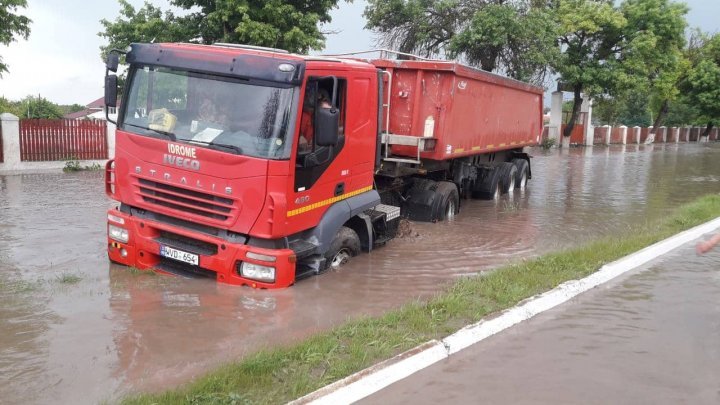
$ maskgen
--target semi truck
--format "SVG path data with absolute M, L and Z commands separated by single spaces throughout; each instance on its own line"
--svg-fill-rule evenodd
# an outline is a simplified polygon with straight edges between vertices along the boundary
M 118 65 L 121 54 L 129 65 L 116 123 L 116 152 L 105 168 L 105 193 L 120 204 L 108 211 L 108 254 L 111 261 L 133 267 L 177 274 L 208 276 L 222 283 L 271 289 L 291 286 L 298 279 L 341 266 L 360 252 L 369 252 L 395 237 L 401 216 L 418 221 L 440 221 L 456 217 L 463 199 L 471 198 L 495 199 L 516 189 L 524 189 L 531 176 L 530 157 L 523 148 L 537 144 L 542 130 L 542 88 L 447 61 L 425 59 L 407 54 L 384 52 L 376 60 L 356 54 L 329 56 L 295 55 L 282 50 L 235 44 L 133 44 L 125 51 L 113 50 L 106 60 L 105 103 L 108 108 L 118 106 Z

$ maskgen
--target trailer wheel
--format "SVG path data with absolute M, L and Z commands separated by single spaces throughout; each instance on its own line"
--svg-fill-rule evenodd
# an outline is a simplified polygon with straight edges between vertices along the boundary
M 356 232 L 350 228 L 342 226 L 331 243 L 329 250 L 325 253 L 326 263 L 326 268 L 331 269 L 337 269 L 348 262 L 353 257 L 360 253 L 360 240 Z
M 502 162 L 498 168 L 501 174 L 500 176 L 501 190 L 502 194 L 510 193 L 514 190 L 516 183 L 517 167 L 514 163 L 510 162 Z
M 517 168 L 517 172 L 515 184 L 515 188 L 516 188 L 522 191 L 526 189 L 529 172 L 529 165 L 527 160 L 523 159 L 513 159 L 512 161 Z
M 435 212 L 433 216 L 434 220 L 440 221 L 454 218 L 455 215 L 459 213 L 459 193 L 457 187 L 454 183 L 447 181 L 442 181 L 437 183 L 435 190 L 437 194 L 436 202 L 437 200 L 438 202 L 434 207 Z
M 502 193 L 501 188 L 501 174 L 498 166 L 491 169 L 485 169 L 483 174 L 475 183 L 472 193 L 472 197 L 478 199 L 498 200 Z

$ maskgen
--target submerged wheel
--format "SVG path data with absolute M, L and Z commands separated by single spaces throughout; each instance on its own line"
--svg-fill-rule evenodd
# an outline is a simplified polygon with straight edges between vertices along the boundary
M 442 181 L 437 183 L 435 191 L 437 194 L 434 210 L 436 213 L 433 217 L 434 220 L 442 221 L 446 219 L 453 219 L 459 212 L 459 193 L 457 187 L 454 183 L 447 181 Z
M 327 269 L 337 269 L 351 260 L 351 258 L 359 254 L 361 245 L 360 240 L 356 232 L 350 228 L 342 226 L 331 243 L 329 248 L 325 255 Z
M 517 168 L 517 172 L 515 184 L 515 188 L 521 190 L 525 190 L 529 176 L 529 162 L 525 159 L 513 159 L 512 161 Z
M 495 200 L 499 199 L 502 193 L 501 188 L 501 174 L 498 166 L 490 169 L 484 169 L 482 174 L 476 181 L 472 193 L 472 197 L 478 199 L 484 199 Z
M 501 193 L 504 194 L 510 193 L 514 190 L 516 182 L 517 169 L 516 165 L 511 162 L 502 162 L 498 168 L 500 172 Z

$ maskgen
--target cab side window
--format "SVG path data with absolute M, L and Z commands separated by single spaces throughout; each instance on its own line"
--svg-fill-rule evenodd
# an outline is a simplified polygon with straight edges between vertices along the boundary
M 316 78 L 310 77 L 306 86 L 306 90 L 304 95 L 300 123 L 297 151 L 295 185 L 296 191 L 303 191 L 312 187 L 343 148 L 345 139 L 344 134 L 346 107 L 347 80 L 339 77 L 328 77 Z M 316 124 L 318 113 L 320 109 L 335 109 L 338 113 L 338 143 L 334 146 L 319 146 L 316 141 Z
M 333 95 L 334 79 L 323 79 L 315 80 L 311 79 L 306 86 L 306 90 L 303 99 L 302 113 L 300 123 L 300 134 L 298 148 L 298 154 L 301 155 L 314 151 L 318 148 L 315 143 L 315 129 L 316 113 L 318 109 L 326 109 L 337 108 L 340 114 L 338 133 L 342 136 L 344 132 L 346 81 L 343 79 L 338 79 L 338 84 L 334 102 Z

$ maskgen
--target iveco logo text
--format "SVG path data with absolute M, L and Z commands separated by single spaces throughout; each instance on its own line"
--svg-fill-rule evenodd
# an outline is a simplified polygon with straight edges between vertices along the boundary
M 173 166 L 198 171 L 200 168 L 200 162 L 194 158 L 196 158 L 196 148 L 184 145 L 172 144 L 168 144 L 168 152 L 171 154 L 163 154 L 163 163 Z M 173 156 L 178 155 L 180 156 Z

